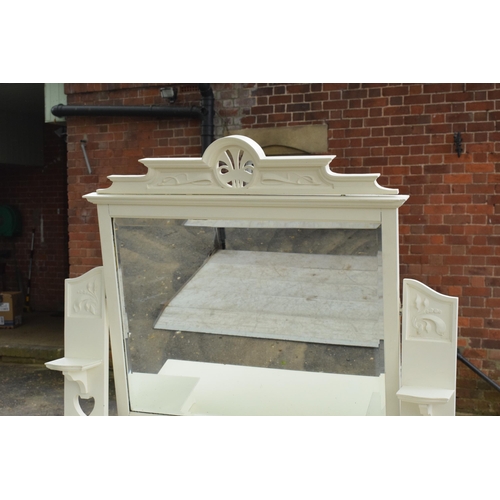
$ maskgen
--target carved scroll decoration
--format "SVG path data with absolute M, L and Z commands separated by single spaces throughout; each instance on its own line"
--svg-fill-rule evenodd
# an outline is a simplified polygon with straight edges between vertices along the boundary
M 211 185 L 211 180 L 208 175 L 206 179 L 200 179 L 198 175 L 197 177 L 187 174 L 179 174 L 175 175 L 170 175 L 159 179 L 155 182 L 148 185 L 155 187 L 179 186 L 184 185 L 188 185 L 190 184 L 200 186 L 207 186 Z
M 450 330 L 443 318 L 443 310 L 437 307 L 432 306 L 431 302 L 428 297 L 423 296 L 419 293 L 415 291 L 415 295 L 411 302 L 412 304 L 411 324 L 414 328 L 409 332 L 408 337 L 412 339 L 429 339 L 434 340 L 449 341 Z
M 102 312 L 101 309 L 101 290 L 100 279 L 95 278 L 82 283 L 78 286 L 72 285 L 70 293 L 70 302 L 71 306 L 68 314 L 73 317 L 101 317 Z
M 319 185 L 322 183 L 320 181 L 311 175 L 300 175 L 292 172 L 285 175 L 273 174 L 262 174 L 262 184 L 267 185 L 292 184 L 295 185 Z

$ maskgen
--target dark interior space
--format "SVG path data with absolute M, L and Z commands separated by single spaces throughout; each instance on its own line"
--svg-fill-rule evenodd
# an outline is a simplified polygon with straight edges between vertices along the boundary
M 55 312 L 63 310 L 64 290 L 64 280 L 68 275 L 68 250 L 66 148 L 64 123 L 51 123 L 45 121 L 45 95 L 43 83 L 0 84 L 0 291 L 17 291 L 22 293 L 25 305 L 24 312 L 37 311 Z

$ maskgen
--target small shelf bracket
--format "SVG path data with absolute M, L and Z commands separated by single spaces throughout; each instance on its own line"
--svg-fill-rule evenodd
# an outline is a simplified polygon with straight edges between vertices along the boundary
M 67 380 L 78 383 L 82 399 L 89 395 L 88 371 L 102 363 L 101 360 L 94 360 L 71 358 L 67 358 L 65 357 L 46 363 L 46 365 L 49 369 L 61 371 Z

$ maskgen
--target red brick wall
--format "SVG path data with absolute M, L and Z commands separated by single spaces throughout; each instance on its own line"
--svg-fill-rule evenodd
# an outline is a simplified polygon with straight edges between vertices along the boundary
M 401 276 L 418 279 L 442 293 L 459 296 L 460 300 L 459 343 L 465 356 L 495 381 L 500 383 L 500 264 L 500 216 L 500 84 L 399 84 L 395 85 L 363 84 L 302 84 L 298 85 L 256 85 L 251 94 L 257 98 L 257 103 L 242 121 L 246 127 L 277 126 L 311 123 L 327 123 L 329 128 L 329 152 L 338 155 L 331 167 L 338 172 L 381 172 L 381 185 L 400 188 L 401 193 L 411 196 L 400 212 L 401 251 Z M 458 406 L 461 411 L 488 414 L 500 414 L 500 394 L 459 362 Z M 459 157 L 454 150 L 453 135 L 456 131 L 462 133 L 464 153 Z
M 13 248 L 13 257 L 7 261 L 5 283 L 6 288 L 18 290 L 18 280 L 16 272 L 16 264 L 22 276 L 23 285 L 27 288 L 28 280 L 32 233 L 35 226 L 34 252 L 32 268 L 30 303 L 32 309 L 38 311 L 62 311 L 64 302 L 64 279 L 68 277 L 67 232 L 67 197 L 66 146 L 64 140 L 53 133 L 58 127 L 51 125 L 44 125 L 44 167 L 36 167 L 1 165 L 0 170 L 1 185 L 0 194 L 0 204 L 12 205 L 20 211 L 23 225 L 22 234 L 11 239 L 3 238 L 0 244 L 2 248 Z M 43 215 L 43 242 L 40 220 Z
M 167 156 L 200 156 L 201 141 L 200 136 L 200 125 L 198 120 L 172 119 L 157 120 L 146 117 L 67 117 L 68 151 L 69 254 L 71 277 L 79 276 L 88 270 L 101 264 L 96 207 L 81 197 L 102 187 L 110 185 L 107 176 L 113 174 L 144 174 L 147 169 L 137 162 L 141 158 Z M 159 90 L 164 85 L 144 84 L 66 84 L 65 89 L 68 99 L 68 105 L 104 105 L 108 106 L 129 105 L 169 105 L 160 97 Z M 183 84 L 176 106 L 186 106 L 199 103 L 199 94 L 197 86 Z M 87 141 L 85 145 L 91 169 L 90 174 L 85 163 L 81 145 L 82 140 Z
M 459 343 L 464 355 L 494 380 L 500 382 L 500 252 L 496 245 L 500 240 L 500 130 L 500 84 L 316 84 L 215 84 L 217 137 L 236 129 L 327 123 L 328 127 L 328 152 L 337 156 L 331 165 L 335 172 L 381 172 L 380 184 L 397 188 L 411 198 L 400 210 L 401 254 L 401 276 L 418 279 L 442 293 L 460 296 Z M 113 173 L 128 174 L 145 172 L 136 161 L 147 156 L 200 156 L 199 122 L 175 119 L 159 120 L 124 118 L 75 118 L 68 118 L 68 149 L 70 252 L 71 275 L 75 276 L 100 263 L 95 211 L 81 196 L 109 184 L 105 176 Z M 69 104 L 164 104 L 159 96 L 161 85 L 78 84 L 66 86 Z M 463 412 L 500 415 L 500 395 L 459 362 L 458 409 Z M 185 86 L 176 104 L 200 103 L 196 87 Z M 87 138 L 87 148 L 93 173 L 88 175 L 79 142 Z M 464 152 L 459 158 L 454 150 L 453 135 L 456 131 L 462 134 Z

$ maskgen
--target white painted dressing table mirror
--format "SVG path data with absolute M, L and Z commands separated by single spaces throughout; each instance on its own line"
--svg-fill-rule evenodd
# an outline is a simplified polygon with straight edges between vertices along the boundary
M 454 358 L 448 354 L 456 347 L 456 298 L 445 297 L 410 279 L 405 283 L 413 309 L 403 319 L 403 340 L 409 342 L 408 374 L 401 365 L 401 343 L 398 241 L 398 209 L 408 198 L 377 184 L 377 174 L 333 174 L 328 166 L 335 156 L 266 156 L 257 143 L 243 136 L 230 136 L 211 143 L 202 158 L 144 159 L 149 172 L 142 176 L 111 176 L 112 185 L 85 197 L 97 205 L 104 266 L 74 280 L 66 280 L 66 356 L 47 365 L 66 374 L 65 414 L 83 415 L 77 399 L 93 396 L 96 415 L 107 413 L 107 332 L 109 327 L 118 411 L 120 415 L 361 415 L 449 414 L 454 412 Z M 420 376 L 415 356 L 433 359 L 438 371 L 443 371 L 443 359 L 448 359 L 447 377 Z M 94 340 L 89 343 L 87 321 L 93 321 Z

